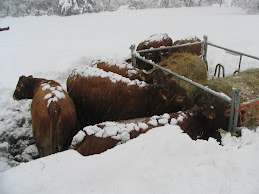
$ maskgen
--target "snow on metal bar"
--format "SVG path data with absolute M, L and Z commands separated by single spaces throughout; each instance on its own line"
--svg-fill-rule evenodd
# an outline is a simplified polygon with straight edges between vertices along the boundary
M 243 103 L 241 104 L 243 105 L 248 105 L 256 102 L 259 101 L 259 98 L 254 99 Z
M 196 45 L 202 44 L 205 42 L 198 42 L 194 43 L 189 43 L 180 45 L 172 46 L 163 46 L 158 48 L 154 48 L 148 49 L 137 51 L 135 52 L 140 53 L 151 52 L 156 51 L 169 49 L 182 47 Z
M 240 108 L 239 112 L 241 123 L 242 125 L 242 121 L 241 116 L 242 116 L 241 111 L 243 110 L 248 106 L 258 106 L 258 113 L 257 126 L 259 123 L 259 98 L 256 99 L 252 100 L 251 100 L 244 103 L 240 104 Z
M 211 94 L 229 103 L 231 103 L 231 98 L 230 98 L 224 94 L 220 93 L 214 91 L 209 88 L 195 82 L 189 79 L 184 77 L 185 76 L 181 76 L 171 71 L 156 64 L 155 63 L 145 59 L 146 58 L 140 57 L 142 56 L 135 55 L 135 57 L 145 62 L 158 68 L 162 69 L 162 70 L 167 72 L 193 85 Z

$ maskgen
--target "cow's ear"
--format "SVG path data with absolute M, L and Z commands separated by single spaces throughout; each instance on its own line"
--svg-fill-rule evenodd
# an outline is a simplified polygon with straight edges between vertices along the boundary
M 229 118 L 231 113 L 231 109 L 230 108 L 224 111 L 224 116 L 225 118 Z
M 154 77 L 153 82 L 153 84 L 156 85 L 158 84 L 157 78 L 156 80 Z
M 211 120 L 215 118 L 216 116 L 216 111 L 212 108 L 203 108 L 203 115 L 207 118 Z
M 207 108 L 208 106 L 208 104 L 207 103 L 203 103 L 202 106 L 203 108 Z
M 147 79 L 147 74 L 143 73 L 142 72 L 141 78 L 143 81 L 147 81 L 148 77 Z
M 168 93 L 166 89 L 159 89 L 159 94 L 163 99 L 167 101 L 168 99 L 167 94 L 168 96 Z
M 25 76 L 23 74 L 21 77 L 20 75 L 19 81 L 23 81 L 25 78 Z
M 167 76 L 167 80 L 173 80 L 173 76 L 174 77 L 172 74 L 168 74 Z

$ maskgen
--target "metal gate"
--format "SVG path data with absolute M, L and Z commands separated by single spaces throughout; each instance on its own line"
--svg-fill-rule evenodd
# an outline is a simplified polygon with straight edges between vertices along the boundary
M 210 89 L 189 79 L 175 73 L 158 65 L 153 62 L 146 59 L 140 56 L 140 53 L 153 52 L 155 51 L 166 50 L 174 48 L 184 47 L 188 46 L 197 45 L 201 44 L 202 46 L 202 56 L 201 56 L 206 65 L 208 70 L 207 55 L 207 51 L 208 45 L 221 49 L 222 49 L 232 54 L 239 55 L 240 55 L 239 66 L 235 73 L 239 73 L 242 61 L 242 57 L 244 56 L 258 60 L 259 60 L 259 57 L 257 57 L 240 52 L 210 43 L 208 40 L 207 36 L 203 36 L 203 41 L 199 42 L 192 43 L 179 45 L 175 46 L 170 46 L 158 48 L 154 48 L 143 50 L 137 51 L 135 50 L 136 46 L 132 44 L 130 48 L 131 50 L 132 63 L 135 68 L 136 66 L 136 59 L 142 60 L 143 61 L 149 64 L 177 77 L 178 78 L 178 82 L 179 84 L 181 79 L 182 80 L 203 90 L 225 101 L 230 104 L 231 104 L 231 115 L 230 115 L 228 131 L 232 133 L 236 133 L 237 129 L 238 119 L 239 114 L 241 105 L 240 106 L 241 97 L 241 93 L 240 89 L 238 92 L 234 87 L 232 90 L 232 97 L 230 98 L 227 96 Z M 259 98 L 257 99 L 252 100 L 252 102 L 259 101 Z M 247 104 L 251 102 L 251 101 L 243 103 L 243 104 Z

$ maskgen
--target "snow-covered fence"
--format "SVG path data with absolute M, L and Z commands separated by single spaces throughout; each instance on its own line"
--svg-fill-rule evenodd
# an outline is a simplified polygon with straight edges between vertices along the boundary
M 151 52 L 169 49 L 182 47 L 195 45 L 202 44 L 202 58 L 206 64 L 208 70 L 208 64 L 206 59 L 207 55 L 207 49 L 208 45 L 223 49 L 232 54 L 233 53 L 240 55 L 239 69 L 234 72 L 239 72 L 241 64 L 242 56 L 244 56 L 259 60 L 259 58 L 254 56 L 243 53 L 222 47 L 208 42 L 207 40 L 208 40 L 207 36 L 204 36 L 204 40 L 200 42 L 184 44 L 175 46 L 162 47 L 158 48 L 154 48 L 138 51 L 135 50 L 136 46 L 132 44 L 130 48 L 131 50 L 132 63 L 135 68 L 136 64 L 136 59 L 142 60 L 143 61 L 153 66 L 161 69 L 177 77 L 178 78 L 178 82 L 179 84 L 181 79 L 182 80 L 203 90 L 231 104 L 231 113 L 230 115 L 228 131 L 234 133 L 236 133 L 237 129 L 238 119 L 239 112 L 241 112 L 241 107 L 240 103 L 241 99 L 241 93 L 240 89 L 238 92 L 234 87 L 232 90 L 232 97 L 230 98 L 227 96 L 221 93 L 219 93 L 193 81 L 189 79 L 175 73 L 158 65 L 151 61 L 144 58 L 139 55 L 140 53 Z M 256 99 L 257 102 L 259 99 Z

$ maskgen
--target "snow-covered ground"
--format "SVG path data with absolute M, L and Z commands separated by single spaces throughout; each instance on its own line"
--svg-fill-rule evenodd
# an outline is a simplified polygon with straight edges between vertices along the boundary
M 66 17 L 49 16 L 16 18 L 6 18 L 0 20 L 0 27 L 10 26 L 10 31 L 0 32 L 0 172 L 5 170 L 0 175 L 0 193 L 147 193 L 259 193 L 259 128 L 255 132 L 246 129 L 242 130 L 243 136 L 238 139 L 225 134 L 222 147 L 212 139 L 208 141 L 193 141 L 177 127 L 168 126 L 156 128 L 137 138 L 97 156 L 84 157 L 72 150 L 53 155 L 26 163 L 13 168 L 21 162 L 29 161 L 37 157 L 37 151 L 32 138 L 30 108 L 31 100 L 13 101 L 12 94 L 20 75 L 32 75 L 58 81 L 65 87 L 65 82 L 74 67 L 87 63 L 91 60 L 101 58 L 122 59 L 130 56 L 130 45 L 139 43 L 153 34 L 160 33 L 167 33 L 174 41 L 192 36 L 202 39 L 203 35 L 207 35 L 210 42 L 253 55 L 258 56 L 259 44 L 259 15 L 247 15 L 238 8 L 218 7 L 193 8 L 130 10 L 119 10 L 115 12 L 107 12 Z M 223 51 L 209 46 L 208 55 L 209 70 L 211 77 L 215 67 L 219 62 L 226 66 L 226 74 L 232 74 L 238 67 L 239 57 L 227 54 Z M 259 68 L 259 61 L 243 57 L 241 70 L 252 68 Z
M 193 141 L 177 127 L 173 128 L 169 126 L 168 127 L 156 128 L 122 145 L 116 147 L 102 154 L 88 157 L 84 157 L 72 150 L 57 154 L 24 164 L 0 174 L 0 193 L 53 193 L 57 194 L 72 193 L 148 193 L 165 193 L 202 194 L 213 193 L 217 194 L 222 193 L 231 194 L 258 193 L 259 189 L 259 170 L 258 166 L 259 158 L 259 134 L 247 130 L 243 131 L 243 137 L 238 139 L 233 139 L 229 136 L 225 137 L 226 146 L 219 146 L 215 140 L 207 141 Z

